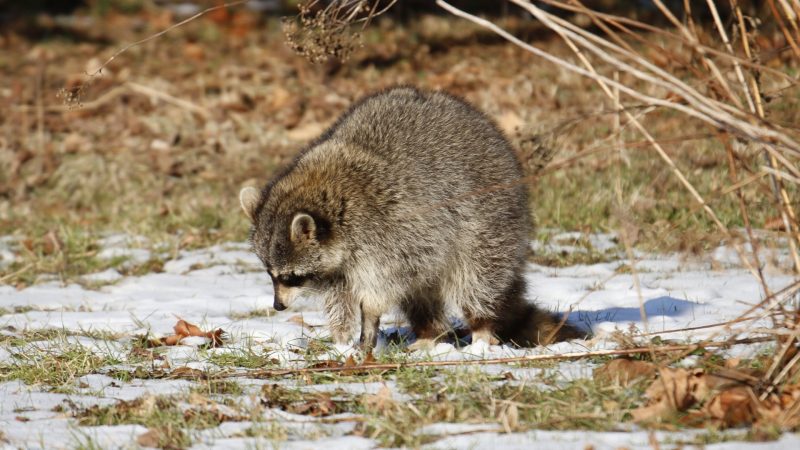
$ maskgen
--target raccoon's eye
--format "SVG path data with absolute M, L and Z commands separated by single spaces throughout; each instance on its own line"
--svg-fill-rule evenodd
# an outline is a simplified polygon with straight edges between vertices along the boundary
M 281 275 L 278 279 L 280 283 L 286 286 L 291 287 L 296 287 L 300 286 L 305 283 L 309 276 L 302 275 L 298 275 L 293 273 L 288 275 Z

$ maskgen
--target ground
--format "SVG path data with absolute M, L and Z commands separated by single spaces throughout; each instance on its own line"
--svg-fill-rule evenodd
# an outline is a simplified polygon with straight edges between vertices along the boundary
M 140 446 L 211 448 L 372 448 L 376 446 L 446 448 L 518 448 L 547 444 L 570 448 L 651 448 L 654 440 L 664 445 L 725 442 L 724 448 L 750 448 L 748 430 L 693 429 L 652 434 L 630 423 L 630 411 L 643 403 L 642 385 L 603 384 L 593 380 L 593 371 L 606 361 L 597 357 L 568 361 L 417 367 L 362 373 L 281 373 L 262 371 L 329 366 L 361 358 L 352 348 L 332 346 L 320 304 L 312 299 L 281 313 L 271 310 L 272 290 L 265 274 L 245 243 L 230 243 L 170 256 L 161 273 L 125 277 L 113 269 L 84 276 L 85 286 L 50 281 L 19 290 L 11 286 L 0 287 L 0 378 L 0 439 L 11 448 L 126 448 Z M 448 361 L 581 352 L 624 347 L 624 336 L 641 340 L 644 332 L 655 333 L 664 341 L 683 343 L 712 337 L 718 340 L 772 325 L 768 317 L 727 330 L 715 325 L 738 317 L 760 298 L 760 285 L 751 274 L 739 267 L 730 249 L 722 246 L 703 259 L 675 255 L 639 254 L 634 272 L 624 258 L 614 236 L 553 233 L 548 241 L 531 243 L 538 255 L 595 252 L 604 254 L 605 262 L 558 267 L 530 263 L 527 273 L 530 300 L 555 311 L 572 311 L 568 320 L 593 332 L 593 338 L 529 349 L 469 342 L 441 343 L 429 351 L 406 351 L 414 337 L 395 313 L 384 315 L 377 362 Z M 127 256 L 130 265 L 150 257 L 141 238 L 113 234 L 102 241 L 104 257 Z M 162 344 L 180 318 L 208 331 L 220 328 L 225 332 L 222 346 L 211 346 L 208 337 L 190 337 L 171 347 Z M 768 281 L 777 291 L 795 279 L 784 270 L 788 254 L 778 251 L 769 256 Z M 770 351 L 772 344 L 731 346 L 722 355 L 750 361 Z M 694 352 L 673 362 L 676 367 L 695 367 L 705 356 Z M 795 448 L 800 438 L 789 432 L 768 445 Z M 634 276 L 639 278 L 647 323 L 641 318 Z

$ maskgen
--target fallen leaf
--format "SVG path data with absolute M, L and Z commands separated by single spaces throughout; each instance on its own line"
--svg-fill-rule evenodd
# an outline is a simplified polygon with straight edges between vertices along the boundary
M 297 414 L 308 415 L 314 417 L 327 416 L 336 413 L 336 407 L 335 402 L 331 399 L 330 394 L 325 393 L 321 393 L 311 397 L 310 399 L 299 403 L 294 403 L 288 406 L 287 411 Z
M 169 378 L 190 379 L 195 380 L 202 379 L 206 379 L 207 377 L 206 373 L 200 370 L 187 367 L 177 367 L 169 374 Z
M 216 347 L 222 345 L 223 341 L 224 331 L 220 328 L 213 331 L 207 332 L 202 331 L 199 327 L 180 318 L 174 327 L 175 334 L 167 336 L 163 338 L 155 340 L 151 343 L 158 345 L 174 346 L 179 344 L 183 338 L 192 336 L 199 337 L 203 337 L 211 340 L 211 346 Z
M 309 366 L 311 368 L 337 368 L 343 366 L 341 365 L 343 364 L 338 361 L 328 359 L 330 360 L 323 360 Z
M 752 424 L 757 418 L 757 407 L 758 401 L 754 394 L 749 387 L 743 386 L 739 386 L 723 391 L 712 398 L 703 409 L 710 417 L 719 421 L 726 427 L 733 427 L 746 426 Z
M 627 386 L 633 382 L 642 379 L 651 377 L 655 375 L 657 369 L 656 365 L 650 362 L 620 358 L 621 359 L 613 359 L 595 370 L 593 374 L 594 380 L 599 382 L 620 384 L 622 386 Z
M 38 251 L 45 255 L 51 255 L 59 252 L 63 249 L 63 244 L 56 231 L 51 230 L 36 241 L 29 239 L 25 239 L 21 241 L 22 245 L 28 250 L 33 252 Z
M 637 422 L 646 422 L 663 420 L 680 411 L 684 411 L 706 397 L 710 390 L 707 377 L 702 369 L 690 370 L 683 369 L 661 368 L 659 372 L 659 378 L 653 381 L 644 394 L 649 400 L 648 405 L 636 409 L 632 411 L 633 420 Z
M 171 335 L 166 337 L 161 340 L 161 345 L 171 346 L 178 345 L 180 341 L 183 336 L 177 335 Z

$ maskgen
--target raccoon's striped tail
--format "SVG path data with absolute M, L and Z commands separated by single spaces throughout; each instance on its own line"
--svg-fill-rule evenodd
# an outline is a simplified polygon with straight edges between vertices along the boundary
M 524 347 L 530 347 L 549 344 L 562 341 L 587 337 L 588 333 L 565 321 L 562 314 L 555 314 L 541 309 L 520 299 L 515 307 L 510 308 L 501 320 L 495 332 L 502 341 Z

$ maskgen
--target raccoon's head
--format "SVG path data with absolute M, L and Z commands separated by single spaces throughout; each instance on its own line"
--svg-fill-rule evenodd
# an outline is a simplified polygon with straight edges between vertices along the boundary
M 330 223 L 318 214 L 301 210 L 283 214 L 270 211 L 260 205 L 260 194 L 255 188 L 244 188 L 240 194 L 241 205 L 252 223 L 251 242 L 254 251 L 261 260 L 273 282 L 274 294 L 274 308 L 279 311 L 286 309 L 296 298 L 305 294 L 318 293 L 329 288 L 338 276 L 343 260 L 341 244 L 333 235 Z

